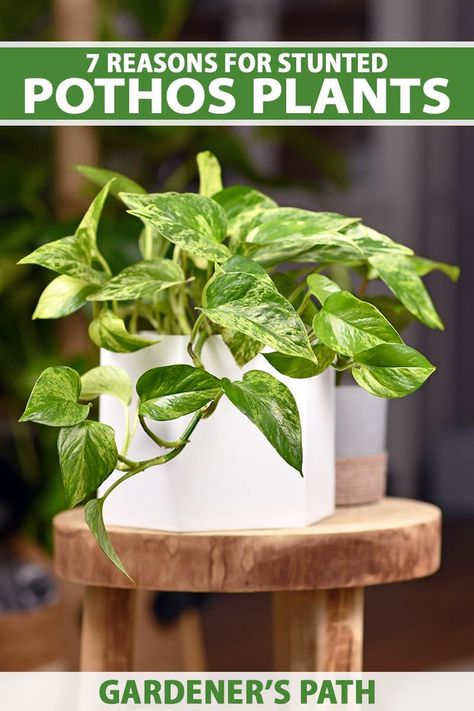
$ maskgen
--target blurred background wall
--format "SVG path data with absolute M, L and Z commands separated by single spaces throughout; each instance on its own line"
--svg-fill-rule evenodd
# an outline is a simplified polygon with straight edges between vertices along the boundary
M 0 128 L 0 294 L 2 309 L 0 328 L 0 458 L 5 484 L 0 496 L 0 529 L 11 530 L 22 520 L 23 528 L 48 545 L 51 515 L 64 506 L 53 441 L 47 428 L 18 428 L 15 423 L 34 380 L 45 365 L 63 361 L 83 369 L 93 362 L 96 355 L 88 348 L 85 317 L 74 315 L 59 325 L 29 321 L 45 277 L 40 270 L 14 267 L 17 259 L 47 239 L 66 235 L 92 194 L 73 169 L 74 163 L 93 163 L 125 172 L 152 190 L 195 188 L 194 153 L 205 148 L 214 151 L 225 167 L 226 180 L 253 183 L 282 203 L 364 216 L 365 221 L 429 257 L 462 265 L 462 278 L 455 288 L 441 275 L 433 275 L 428 283 L 447 327 L 444 334 L 417 327 L 406 337 L 438 366 L 438 373 L 420 393 L 391 405 L 390 491 L 399 495 L 421 496 L 438 502 L 452 519 L 474 516 L 473 447 L 474 349 L 470 286 L 474 280 L 472 173 L 474 168 L 474 129 L 453 127 L 217 127 L 110 127 L 104 128 Z M 21 13 L 15 0 L 1 0 L 0 40 L 89 39 L 314 41 L 321 40 L 469 40 L 474 32 L 473 0 L 181 0 L 148 2 L 144 0 L 22 0 Z M 102 234 L 104 250 L 117 270 L 136 253 L 134 223 L 120 218 L 111 205 Z

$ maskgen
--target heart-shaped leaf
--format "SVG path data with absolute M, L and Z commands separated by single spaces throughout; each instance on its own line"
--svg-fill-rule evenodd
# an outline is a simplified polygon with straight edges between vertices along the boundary
M 133 582 L 125 568 L 120 558 L 114 549 L 104 524 L 103 517 L 103 507 L 104 501 L 101 499 L 93 499 L 86 504 L 84 514 L 85 520 L 91 532 L 101 549 L 117 568 Z
M 261 275 L 256 273 L 232 272 L 220 274 L 210 281 L 205 292 L 205 308 L 200 309 L 211 321 L 221 326 L 241 333 L 289 355 L 296 355 L 315 360 L 304 324 L 290 303 L 278 291 L 268 275 Z
M 352 368 L 353 377 L 360 386 L 374 395 L 385 398 L 396 398 L 405 396 L 417 390 L 435 370 L 434 366 L 422 355 L 414 349 L 402 344 L 391 343 L 380 345 L 355 355 L 354 360 L 357 365 Z
M 246 373 L 242 381 L 232 382 L 226 378 L 222 380 L 222 388 L 231 402 L 256 425 L 284 460 L 302 474 L 302 440 L 300 419 L 297 406 L 294 397 L 288 388 L 270 374 L 254 370 Z
M 132 395 L 132 384 L 129 376 L 127 372 L 118 366 L 99 366 L 90 370 L 81 377 L 81 387 L 80 400 L 87 400 L 95 399 L 101 395 L 105 394 L 114 396 L 123 402 L 127 406 L 131 403 Z
M 318 375 L 328 368 L 334 359 L 336 353 L 323 344 L 319 344 L 313 347 L 313 351 L 319 363 L 303 358 L 291 356 L 276 352 L 263 354 L 267 361 L 279 372 L 285 376 L 300 379 L 309 378 Z
M 171 193 L 147 195 L 147 204 L 142 207 L 136 207 L 128 211 L 142 219 L 144 223 L 155 229 L 165 238 L 191 255 L 204 258 L 211 261 L 220 262 L 226 261 L 231 255 L 227 247 L 221 243 L 226 235 L 227 220 L 224 210 L 213 200 L 204 196 L 188 193 L 183 194 Z M 121 197 L 127 205 L 137 205 L 137 196 L 131 196 L 122 193 Z
M 89 301 L 115 301 L 151 298 L 160 292 L 171 287 L 184 284 L 186 280 L 181 267 L 175 262 L 169 259 L 154 259 L 141 261 L 126 268 L 116 276 L 109 280 L 104 286 L 89 297 Z
M 76 425 L 87 418 L 90 410 L 90 405 L 78 404 L 81 388 L 81 382 L 79 374 L 73 369 L 65 366 L 49 367 L 42 372 L 34 386 L 24 412 L 19 422 L 31 421 L 41 424 L 58 427 L 67 427 Z
M 67 502 L 69 507 L 73 507 L 95 492 L 113 471 L 117 463 L 118 453 L 115 441 L 114 431 L 110 426 L 94 421 L 87 421 L 75 426 L 61 429 L 58 439 L 58 453 Z
M 139 378 L 136 388 L 140 399 L 139 414 L 157 421 L 171 420 L 196 411 L 213 400 L 221 390 L 220 380 L 204 370 L 183 364 L 159 367 L 149 370 Z
M 76 311 L 85 305 L 88 296 L 97 290 L 97 286 L 66 275 L 60 275 L 51 281 L 42 293 L 32 317 L 34 319 L 55 319 L 64 317 Z
M 313 319 L 313 330 L 321 342 L 336 352 L 344 355 L 350 356 L 379 344 L 389 342 L 402 343 L 402 340 L 397 332 L 385 317 L 371 304 L 360 300 L 348 292 L 343 291 L 333 294 L 326 298 L 323 307 Z
M 216 157 L 209 151 L 203 151 L 198 154 L 196 158 L 199 174 L 200 182 L 200 186 L 199 190 L 200 194 L 205 196 L 210 197 L 222 190 L 222 184 L 221 167 Z
M 325 301 L 330 295 L 341 291 L 340 287 L 335 282 L 324 275 L 317 273 L 308 275 L 307 282 L 310 293 L 314 295 L 319 301 L 323 305 Z
M 127 331 L 124 320 L 115 315 L 112 311 L 105 309 L 92 321 L 89 327 L 89 335 L 94 344 L 100 348 L 104 348 L 113 352 L 122 353 L 127 353 L 134 352 L 158 342 L 158 339 L 154 340 L 150 340 L 137 335 L 131 334 Z
M 59 273 L 64 274 L 94 285 L 101 285 L 106 279 L 105 273 L 91 267 L 91 255 L 86 244 L 81 243 L 76 236 L 69 236 L 42 245 L 29 255 L 20 260 L 19 264 L 35 264 Z
M 110 193 L 119 198 L 119 193 L 122 192 L 142 194 L 146 194 L 146 190 L 137 183 L 129 178 L 118 172 L 111 170 L 89 166 L 78 165 L 76 167 L 79 172 L 94 183 L 101 187 L 110 182 Z
M 443 324 L 421 279 L 418 275 L 414 264 L 410 258 L 402 255 L 378 255 L 369 258 L 371 265 L 393 293 L 415 317 L 430 328 L 444 329 Z

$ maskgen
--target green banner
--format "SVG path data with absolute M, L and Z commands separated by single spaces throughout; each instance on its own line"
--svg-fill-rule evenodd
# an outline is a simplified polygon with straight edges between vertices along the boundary
M 257 123 L 327 123 L 354 122 L 465 123 L 474 122 L 474 93 L 471 76 L 474 65 L 474 45 L 468 44 L 315 44 L 215 44 L 161 43 L 122 44 L 104 43 L 5 43 L 0 45 L 0 68 L 2 87 L 0 123 L 145 123 L 168 124 L 191 123 L 242 124 Z

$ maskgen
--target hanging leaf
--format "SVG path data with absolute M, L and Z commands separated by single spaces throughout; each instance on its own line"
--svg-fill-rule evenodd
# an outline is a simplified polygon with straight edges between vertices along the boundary
M 136 388 L 140 399 L 139 414 L 154 420 L 161 421 L 171 420 L 196 411 L 211 402 L 221 390 L 219 379 L 201 369 L 185 364 L 159 367 L 149 370 L 139 378 Z
M 294 397 L 288 388 L 270 374 L 260 371 L 253 370 L 246 373 L 242 381 L 232 382 L 225 377 L 222 381 L 222 388 L 231 402 L 257 426 L 271 444 L 285 461 L 302 474 L 302 440 L 300 419 L 297 406 Z
M 264 275 L 241 272 L 221 273 L 209 282 L 205 292 L 205 307 L 200 310 L 215 324 L 241 333 L 289 355 L 296 355 L 315 360 L 304 324 L 290 303 L 278 291 L 268 275 Z
M 134 352 L 158 342 L 158 339 L 150 340 L 137 335 L 130 334 L 126 329 L 125 322 L 111 311 L 106 309 L 102 311 L 91 323 L 89 327 L 89 335 L 94 344 L 100 348 L 104 348 L 113 352 L 122 353 L 127 353 Z
M 357 365 L 352 368 L 353 377 L 360 386 L 372 394 L 384 398 L 396 398 L 405 396 L 417 390 L 435 370 L 434 366 L 422 355 L 414 349 L 402 344 L 391 343 L 380 345 L 355 355 L 354 360 Z
M 336 352 L 349 356 L 372 347 L 381 343 L 391 342 L 402 343 L 400 336 L 390 323 L 373 305 L 358 299 L 348 292 L 341 291 L 327 297 L 322 308 L 314 318 L 313 323 L 314 332 L 321 342 Z
M 330 366 L 335 357 L 334 351 L 322 344 L 313 345 L 313 351 L 318 361 L 318 364 L 305 358 L 290 356 L 276 352 L 263 354 L 267 361 L 279 372 L 285 376 L 300 379 L 313 377 L 322 373 Z
M 94 183 L 100 187 L 104 186 L 110 182 L 110 193 L 116 197 L 119 197 L 119 193 L 122 192 L 142 194 L 146 194 L 147 191 L 137 183 L 129 178 L 118 172 L 111 170 L 89 166 L 78 165 L 76 167 L 79 172 Z
M 415 266 L 409 257 L 394 255 L 380 255 L 371 257 L 369 261 L 380 277 L 399 300 L 415 317 L 430 328 L 437 328 L 442 330 L 444 326 L 421 279 L 417 274 Z
M 148 299 L 153 297 L 161 291 L 176 286 L 186 284 L 186 278 L 180 266 L 172 260 L 164 259 L 145 260 L 129 266 L 106 283 L 87 300 L 92 301 L 115 301 L 140 299 Z
M 115 366 L 99 366 L 90 370 L 81 377 L 81 385 L 80 400 L 90 400 L 95 399 L 101 395 L 105 394 L 114 396 L 120 400 L 126 405 L 130 405 L 132 397 L 132 384 L 128 373 L 122 368 Z
M 76 426 L 61 429 L 58 439 L 58 452 L 67 503 L 70 509 L 95 492 L 98 487 L 105 481 L 115 468 L 118 458 L 118 453 L 115 441 L 114 430 L 107 425 L 93 421 L 85 421 Z
M 200 183 L 199 193 L 207 197 L 212 197 L 217 193 L 221 191 L 223 186 L 222 184 L 221 167 L 216 157 L 209 151 L 203 151 L 198 154 L 196 158 L 199 173 Z
M 80 242 L 76 236 L 69 236 L 42 245 L 33 252 L 19 261 L 19 264 L 35 264 L 59 273 L 67 275 L 93 285 L 101 285 L 107 278 L 104 272 L 91 268 L 91 257 L 86 244 Z
M 200 195 L 190 194 L 164 193 L 147 196 L 151 201 L 146 206 L 129 210 L 129 212 L 141 218 L 145 224 L 155 229 L 165 238 L 191 255 L 217 262 L 226 261 L 231 255 L 227 247 L 221 243 L 226 235 L 227 222 L 224 210 L 212 199 Z M 129 194 L 121 194 L 122 199 L 129 206 L 137 203 L 136 196 L 130 198 Z
M 42 293 L 32 317 L 34 319 L 57 319 L 71 314 L 79 309 L 86 304 L 87 297 L 97 290 L 97 286 L 66 275 L 62 275 L 52 280 Z
M 24 412 L 19 421 L 21 422 L 30 421 L 41 424 L 57 427 L 66 427 L 76 425 L 87 418 L 90 410 L 90 405 L 78 404 L 81 387 L 80 375 L 73 369 L 65 366 L 48 367 L 42 372 L 34 386 Z
M 101 549 L 117 568 L 133 583 L 134 581 L 127 572 L 121 560 L 113 547 L 103 521 L 103 499 L 93 499 L 86 504 L 84 514 L 85 520 L 90 530 Z

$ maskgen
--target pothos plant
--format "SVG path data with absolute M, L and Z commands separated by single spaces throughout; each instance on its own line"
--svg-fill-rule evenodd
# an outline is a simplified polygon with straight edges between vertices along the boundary
M 98 347 L 126 354 L 158 342 L 161 334 L 188 335 L 190 364 L 178 363 L 154 368 L 142 374 L 136 385 L 138 400 L 136 416 L 129 417 L 133 386 L 124 369 L 101 365 L 82 375 L 68 367 L 48 367 L 36 382 L 21 419 L 59 428 L 58 453 L 67 499 L 71 507 L 85 501 L 85 520 L 102 549 L 121 571 L 126 572 L 111 543 L 103 521 L 103 504 L 117 486 L 148 468 L 166 463 L 183 452 L 200 421 L 213 416 L 224 396 L 259 428 L 279 454 L 297 471 L 302 472 L 301 427 L 296 403 L 289 389 L 272 374 L 254 369 L 235 382 L 209 373 L 201 355 L 206 338 L 219 333 L 241 367 L 261 352 L 277 372 L 296 378 L 314 377 L 331 367 L 339 372 L 348 371 L 364 390 L 384 398 L 402 397 L 418 389 L 435 369 L 425 357 L 402 341 L 396 322 L 412 316 L 433 329 L 443 327 L 421 277 L 436 268 L 457 279 L 457 268 L 416 257 L 411 249 L 364 225 L 359 218 L 278 206 L 271 198 L 247 186 L 222 187 L 220 166 L 214 156 L 206 151 L 197 156 L 200 178 L 200 193 L 148 193 L 132 180 L 107 170 L 81 167 L 81 171 L 102 187 L 73 235 L 44 244 L 19 263 L 41 265 L 59 274 L 44 290 L 32 318 L 61 318 L 87 305 L 93 305 L 89 336 Z M 114 275 L 100 250 L 96 232 L 107 195 L 113 194 L 142 224 L 138 242 L 143 259 Z M 113 428 L 89 418 L 92 401 L 102 394 L 113 395 L 123 404 L 127 437 L 119 453 Z M 137 425 L 141 427 L 157 446 L 156 457 L 134 462 L 126 454 Z M 149 422 L 171 420 L 190 415 L 178 440 L 165 441 L 151 429 Z M 375 299 L 365 296 L 366 283 L 377 278 L 384 281 L 394 296 Z M 90 498 L 115 469 L 122 474 L 99 498 Z M 350 274 L 356 275 L 360 285 L 358 296 L 347 285 Z M 157 338 L 142 333 L 153 329 Z

